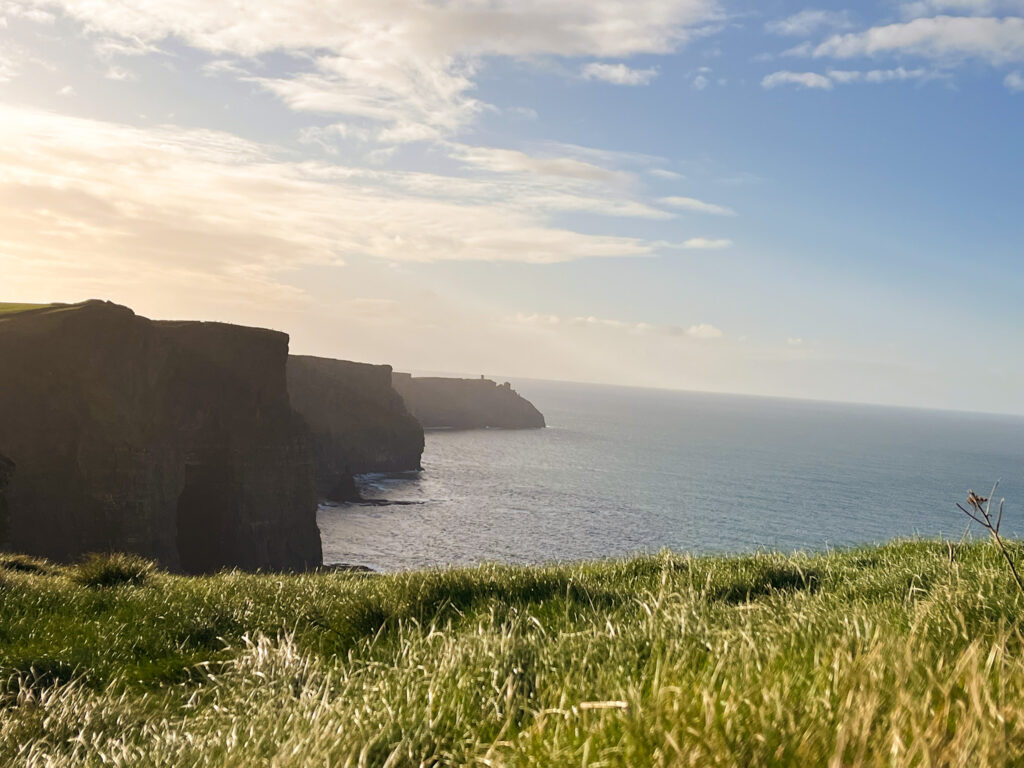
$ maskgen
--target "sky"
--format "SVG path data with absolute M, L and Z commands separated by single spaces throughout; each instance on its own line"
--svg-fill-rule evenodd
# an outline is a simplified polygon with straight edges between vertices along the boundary
M 820 3 L 644 0 L 0 0 L 0 301 L 114 300 L 155 318 L 212 319 L 285 329 L 295 352 L 390 364 L 400 370 L 441 371 L 1024 414 L 1024 0 L 892 0 Z

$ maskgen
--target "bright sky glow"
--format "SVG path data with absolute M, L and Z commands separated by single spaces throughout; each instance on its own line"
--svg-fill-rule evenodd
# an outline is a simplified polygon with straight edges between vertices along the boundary
M 433 370 L 1024 413 L 1024 0 L 900 0 L 802 5 L 704 0 L 251 0 L 0 0 L 0 301 L 111 299 L 153 316 L 220 319 L 287 329 L 295 351 Z

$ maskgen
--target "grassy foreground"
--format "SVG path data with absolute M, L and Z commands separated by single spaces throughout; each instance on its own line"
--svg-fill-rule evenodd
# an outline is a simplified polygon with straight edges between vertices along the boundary
M 60 567 L 20 558 L 0 559 L 0 765 L 211 766 L 799 766 L 1012 765 L 1024 754 L 1024 664 L 1020 597 L 996 551 L 980 543 L 957 548 L 954 564 L 943 542 L 908 542 L 822 555 L 697 558 L 669 554 L 623 561 L 540 568 L 499 567 L 379 576 L 325 573 L 298 576 L 223 574 L 203 579 L 173 576 L 126 563 Z

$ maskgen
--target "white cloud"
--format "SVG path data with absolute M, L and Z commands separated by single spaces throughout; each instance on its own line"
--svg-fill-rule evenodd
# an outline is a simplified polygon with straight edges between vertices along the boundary
M 56 19 L 55 15 L 42 7 L 48 4 L 44 3 L 34 3 L 30 1 L 22 2 L 15 2 L 10 1 L 0 4 L 0 10 L 8 17 L 21 19 L 39 24 L 50 25 L 54 23 Z
M 650 175 L 665 179 L 674 180 L 681 180 L 685 178 L 682 174 L 669 170 L 660 168 L 655 168 L 648 171 Z
M 689 239 L 684 242 L 682 247 L 687 249 L 719 250 L 728 248 L 732 246 L 733 242 L 728 239 L 718 239 L 702 238 L 698 237 Z
M 833 82 L 826 76 L 812 72 L 778 71 L 765 76 L 761 82 L 763 88 L 770 89 L 785 85 L 793 85 L 809 89 L 832 90 Z
M 917 0 L 904 3 L 899 9 L 904 17 L 912 18 L 940 14 L 976 15 L 984 16 L 1007 12 L 1012 13 L 1019 13 L 1024 12 L 1024 0 Z
M 75 294 L 139 290 L 194 290 L 247 302 L 298 301 L 303 293 L 290 285 L 291 273 L 308 265 L 334 266 L 361 256 L 400 261 L 480 260 L 549 263 L 585 258 L 652 255 L 658 247 L 642 239 L 575 232 L 550 223 L 552 205 L 614 206 L 614 198 L 573 200 L 574 179 L 565 189 L 552 177 L 531 180 L 515 177 L 497 183 L 429 174 L 370 170 L 310 161 L 282 161 L 264 146 L 220 132 L 169 127 L 140 128 L 0 105 L 0 273 L 9 284 L 34 285 L 37 292 L 53 291 L 59 282 Z
M 532 326 L 542 328 L 548 328 L 557 326 L 561 324 L 561 319 L 558 315 L 554 315 L 538 313 L 523 313 L 521 312 L 507 318 L 506 321 L 517 325 Z
M 35 9 L 58 10 L 80 21 L 90 32 L 135 45 L 158 45 L 172 37 L 190 46 L 226 56 L 255 57 L 278 51 L 315 56 L 310 68 L 289 76 L 252 78 L 295 110 L 342 114 L 381 123 L 383 142 L 419 141 L 449 136 L 474 120 L 484 107 L 473 95 L 475 74 L 482 59 L 493 56 L 524 58 L 539 56 L 624 58 L 639 54 L 668 54 L 685 44 L 698 28 L 720 16 L 716 0 L 563 0 L 556 2 L 509 0 L 451 0 L 445 3 L 368 0 L 297 0 L 285 4 L 272 0 L 252 0 L 241 13 L 236 4 L 193 0 L 150 2 L 146 0 L 28 0 Z M 624 80 L 654 76 L 622 65 L 601 65 L 621 68 Z
M 920 68 L 908 70 L 902 67 L 883 70 L 878 69 L 865 71 L 853 70 L 829 70 L 827 74 L 830 79 L 837 83 L 845 84 L 856 83 L 881 83 L 894 81 L 925 80 L 936 78 L 938 74 L 930 70 Z
M 799 337 L 790 337 L 786 340 L 788 346 L 794 347 L 798 347 L 804 345 L 804 339 Z
M 618 320 L 601 318 L 591 316 L 581 317 L 572 318 L 569 322 L 573 325 L 583 326 L 611 328 L 616 329 L 626 329 L 638 327 L 650 327 L 645 323 L 630 323 Z
M 686 335 L 694 338 L 703 339 L 711 339 L 723 337 L 723 332 L 714 325 L 706 323 L 699 323 L 689 327 L 686 331 Z
M 708 86 L 709 82 L 708 78 L 704 74 L 699 74 L 692 80 L 692 87 L 697 90 L 704 90 Z
M 1006 75 L 1004 79 L 1004 85 L 1010 90 L 1014 92 L 1024 92 L 1024 74 L 1018 71 L 1014 71 Z
M 12 57 L 0 52 L 0 83 L 5 83 L 10 81 L 19 75 L 21 67 L 19 61 Z
M 976 57 L 997 65 L 1024 60 L 1024 17 L 993 18 L 940 16 L 932 18 L 919 18 L 908 22 L 876 27 L 860 32 L 833 36 L 816 47 L 812 53 L 816 57 L 851 58 L 886 54 L 908 54 L 934 59 L 953 59 L 965 57 Z
M 824 29 L 845 29 L 850 27 L 851 23 L 848 12 L 811 9 L 806 9 L 786 18 L 767 23 L 765 27 L 766 31 L 780 35 L 805 37 Z
M 598 80 L 617 85 L 634 86 L 647 85 L 657 76 L 658 72 L 657 68 L 639 69 L 631 68 L 624 64 L 609 64 L 593 62 L 584 66 L 581 73 L 584 78 L 590 80 Z
M 110 66 L 107 70 L 104 76 L 105 78 L 116 81 L 125 81 L 138 80 L 137 75 L 124 67 L 116 66 Z
M 711 324 L 702 322 L 685 328 L 673 325 L 660 325 L 639 321 L 627 321 L 599 317 L 591 315 L 566 318 L 551 314 L 521 312 L 505 318 L 506 322 L 514 325 L 551 331 L 558 329 L 564 332 L 574 329 L 598 330 L 655 337 L 686 337 L 702 340 L 721 338 L 724 334 L 719 328 Z
M 69 85 L 65 85 L 57 91 L 57 94 L 61 96 L 68 97 L 72 96 L 75 92 L 73 86 Z
M 452 144 L 451 147 L 453 156 L 469 165 L 482 169 L 499 173 L 522 172 L 527 171 L 543 175 L 558 176 L 589 181 L 610 182 L 622 182 L 626 180 L 623 174 L 598 165 L 570 157 L 553 157 L 535 156 L 515 150 Z
M 723 206 L 706 202 L 692 197 L 671 196 L 669 197 L 661 198 L 660 202 L 665 205 L 675 208 L 688 211 L 715 215 L 730 216 L 735 216 L 736 212 L 733 209 Z
M 785 85 L 794 85 L 800 87 L 830 90 L 836 85 L 863 84 L 877 84 L 898 81 L 925 81 L 943 77 L 941 73 L 922 68 L 908 69 L 900 67 L 894 69 L 854 70 L 843 70 L 833 69 L 824 74 L 809 72 L 777 72 L 767 76 L 762 81 L 762 86 L 769 89 Z

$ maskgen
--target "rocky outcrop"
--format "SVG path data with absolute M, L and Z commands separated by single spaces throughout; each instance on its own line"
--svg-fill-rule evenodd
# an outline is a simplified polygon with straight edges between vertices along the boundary
M 17 465 L 6 492 L 9 524 L 8 548 L 67 562 L 89 551 L 127 551 L 154 558 L 169 569 L 204 573 L 222 568 L 290 570 L 320 566 L 321 555 L 308 435 L 303 421 L 289 406 L 286 378 L 288 336 L 279 332 L 213 323 L 157 323 L 114 304 L 94 301 L 0 315 L 0 451 Z
M 512 429 L 545 427 L 544 417 L 532 404 L 513 390 L 508 382 L 500 385 L 491 380 L 430 377 L 416 377 L 403 373 L 394 373 L 392 382 L 409 409 L 425 428 L 469 429 L 490 427 Z
M 334 501 L 349 501 L 359 498 L 353 476 L 361 473 L 418 470 L 424 445 L 423 430 L 391 385 L 392 369 L 386 365 L 373 365 L 307 356 L 290 356 L 288 363 L 288 385 L 292 406 L 305 419 L 312 433 L 315 478 L 319 495 Z

